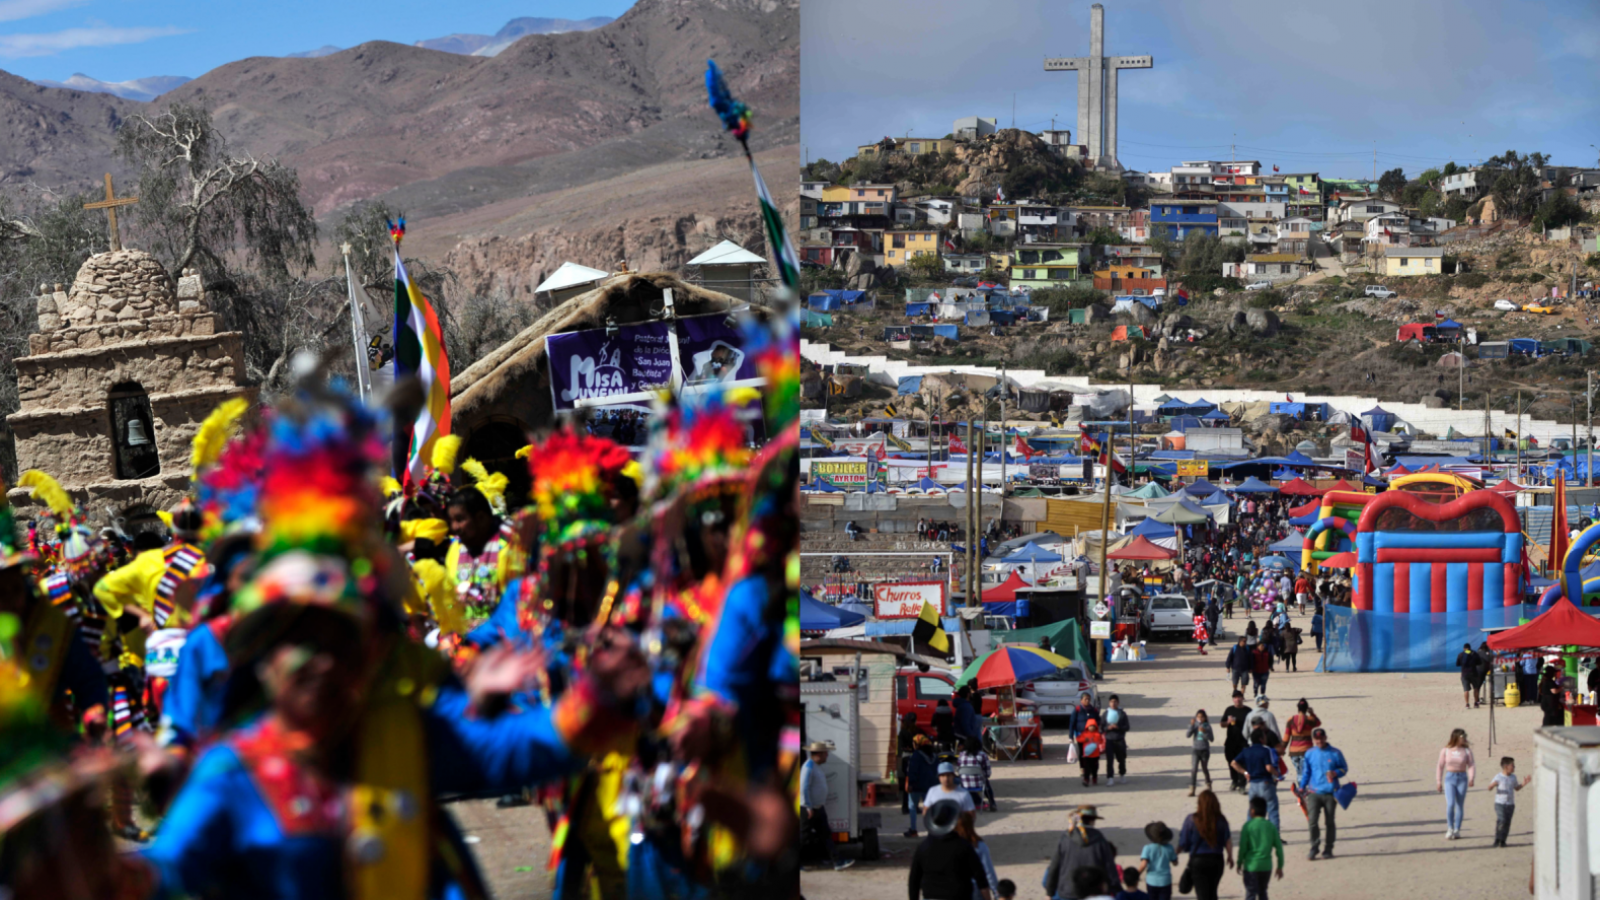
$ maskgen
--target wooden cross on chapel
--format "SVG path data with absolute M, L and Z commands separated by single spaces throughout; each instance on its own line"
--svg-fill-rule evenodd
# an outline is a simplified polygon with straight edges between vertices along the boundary
M 122 250 L 117 222 L 116 207 L 132 204 L 138 202 L 138 197 L 130 197 L 118 198 L 114 196 L 112 185 L 112 177 L 110 173 L 106 173 L 104 177 L 105 181 L 105 200 L 88 203 L 84 205 L 83 209 L 105 209 L 108 215 L 109 242 L 110 250 L 115 251 Z

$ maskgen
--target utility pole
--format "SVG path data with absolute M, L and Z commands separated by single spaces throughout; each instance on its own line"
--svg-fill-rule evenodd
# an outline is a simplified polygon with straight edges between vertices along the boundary
M 1493 442 L 1490 406 L 1490 393 L 1486 390 L 1485 396 L 1484 447 L 1483 453 L 1486 463 L 1492 468 L 1494 460 L 1492 449 Z
M 1464 411 L 1464 356 L 1465 336 L 1462 335 L 1458 337 L 1458 412 Z
M 1108 552 L 1111 505 L 1111 477 L 1110 450 L 1109 445 L 1104 445 L 1106 460 L 1104 472 L 1104 487 L 1105 495 L 1102 509 L 1100 563 L 1098 584 L 1101 604 L 1107 604 L 1109 577 L 1107 556 Z M 1094 640 L 1097 673 L 1103 673 L 1104 656 L 1103 641 Z M 1111 438 L 1107 434 L 1107 442 Z
M 1589 369 L 1586 373 L 1586 428 L 1587 432 L 1586 443 L 1586 487 L 1593 488 L 1593 446 L 1594 440 L 1592 414 L 1593 384 L 1593 371 Z
M 1515 432 L 1516 436 L 1515 440 L 1516 444 L 1516 472 L 1519 479 L 1522 477 L 1522 446 L 1523 440 L 1521 436 L 1521 427 L 1522 405 L 1519 388 L 1516 398 L 1516 418 L 1517 426 Z
M 1377 180 L 1376 168 L 1377 164 L 1376 145 L 1376 141 L 1374 141 L 1373 168 L 1373 173 L 1372 178 L 1375 183 Z
M 969 415 L 967 422 L 967 451 L 966 455 L 967 471 L 967 512 L 966 521 L 967 529 L 965 555 L 967 570 L 965 581 L 965 590 L 968 607 L 975 605 L 975 587 L 976 581 L 974 544 L 976 515 L 975 490 L 974 449 L 973 445 L 974 421 Z
M 1003 523 L 1005 498 L 1008 486 L 1007 473 L 1007 456 L 1008 450 L 1006 440 L 1006 414 L 1005 405 L 1009 390 L 1006 372 L 1006 366 L 1004 361 L 1002 365 L 1000 407 L 1000 452 L 1002 480 L 1001 485 L 1001 510 L 999 516 Z
M 1015 129 L 1016 96 L 1016 94 L 1014 91 L 1013 98 L 1013 111 L 1011 123 L 1011 127 Z

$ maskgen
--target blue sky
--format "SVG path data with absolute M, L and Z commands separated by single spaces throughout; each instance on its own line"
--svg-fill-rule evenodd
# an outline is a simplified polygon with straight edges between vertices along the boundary
M 279 56 L 329 45 L 344 47 L 379 39 L 405 43 L 457 33 L 494 33 L 510 19 L 521 16 L 579 19 L 600 15 L 621 16 L 633 0 L 473 0 L 464 4 L 433 0 L 273 0 L 269 2 L 240 2 L 236 0 L 169 0 L 155 3 L 130 0 L 0 0 L 0 68 L 26 78 L 63 80 L 77 71 L 108 82 L 160 75 L 198 76 L 220 65 L 250 56 Z
M 1450 159 L 1465 164 L 1510 150 L 1546 152 L 1556 164 L 1595 165 L 1600 132 L 1600 3 L 1563 1 L 1533 4 L 1465 0 L 1452 4 L 1375 0 L 1286 4 L 1267 0 L 1113 1 L 1105 4 L 1107 55 L 1154 55 L 1154 69 L 1125 71 L 1119 76 L 1119 157 L 1127 168 L 1163 170 L 1184 159 L 1228 159 L 1233 143 L 1239 159 L 1257 159 L 1284 172 L 1315 171 L 1334 177 L 1371 176 L 1375 141 L 1378 172 L 1399 166 L 1411 175 Z M 1076 74 L 1043 72 L 1045 56 L 1088 56 L 1089 1 L 1011 0 L 987 4 L 941 0 L 805 0 L 802 9 L 802 145 L 808 157 L 838 160 L 884 135 L 944 136 L 957 116 L 998 117 L 1001 127 L 1016 126 L 1035 131 L 1055 126 L 1076 131 Z

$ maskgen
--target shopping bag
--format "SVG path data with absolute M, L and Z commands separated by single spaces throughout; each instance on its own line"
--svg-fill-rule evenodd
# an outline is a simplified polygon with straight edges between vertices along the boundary
M 1070 765 L 1079 763 L 1079 754 L 1078 747 L 1075 741 L 1069 742 L 1066 762 Z

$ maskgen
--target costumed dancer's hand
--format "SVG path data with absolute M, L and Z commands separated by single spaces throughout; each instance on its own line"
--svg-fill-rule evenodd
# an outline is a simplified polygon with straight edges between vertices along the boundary
M 545 668 L 547 660 L 543 651 L 537 648 L 520 650 L 507 644 L 500 644 L 486 651 L 475 660 L 464 678 L 472 710 L 482 713 L 503 707 L 510 695 L 527 688 Z

